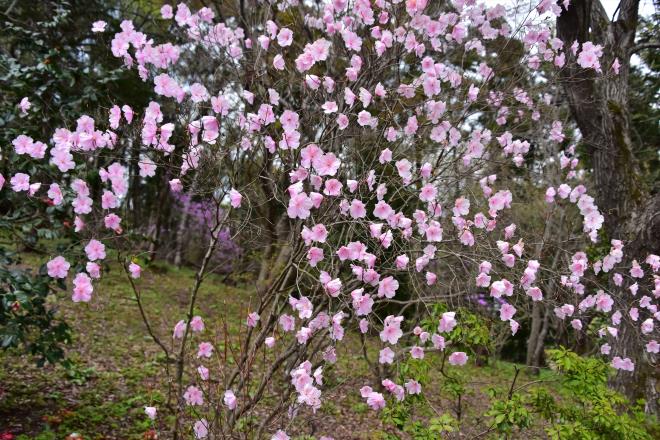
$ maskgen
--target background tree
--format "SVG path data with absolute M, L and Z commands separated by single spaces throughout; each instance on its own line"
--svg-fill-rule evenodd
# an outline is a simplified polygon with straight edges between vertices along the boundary
M 639 255 L 647 253 L 657 253 L 660 249 L 660 196 L 657 180 L 649 179 L 655 172 L 651 166 L 657 160 L 657 154 L 648 163 L 639 163 L 649 154 L 648 149 L 651 144 L 636 141 L 638 132 L 650 133 L 649 141 L 657 136 L 657 119 L 654 127 L 649 127 L 646 117 L 658 112 L 654 104 L 645 105 L 645 100 L 631 102 L 637 92 L 630 87 L 641 80 L 631 69 L 631 57 L 641 51 L 648 51 L 658 47 L 658 41 L 648 41 L 648 32 L 640 41 L 636 38 L 639 24 L 639 0 L 622 0 L 611 20 L 599 0 L 574 1 L 557 19 L 557 34 L 567 48 L 577 43 L 591 41 L 602 46 L 603 55 L 601 65 L 604 75 L 598 75 L 591 69 L 584 69 L 578 64 L 577 57 L 567 52 L 567 63 L 560 73 L 572 115 L 581 131 L 583 147 L 593 172 L 597 202 L 605 214 L 605 237 L 623 239 L 626 243 L 627 255 Z M 645 359 L 633 375 L 619 375 L 614 383 L 617 388 L 631 397 L 646 395 L 648 404 L 657 412 L 657 370 L 646 355 L 636 336 L 639 331 L 637 324 L 625 315 L 619 336 L 614 343 L 614 351 L 623 356 L 634 356 Z M 617 289 L 619 297 L 624 304 L 629 304 L 634 300 L 628 291 Z M 626 262 L 630 267 L 633 256 Z

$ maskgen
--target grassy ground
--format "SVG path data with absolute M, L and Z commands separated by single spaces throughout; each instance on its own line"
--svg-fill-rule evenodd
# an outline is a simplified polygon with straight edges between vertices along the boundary
M 36 367 L 32 359 L 11 352 L 0 354 L 0 433 L 9 432 L 21 439 L 63 439 L 75 432 L 87 439 L 151 439 L 149 432 L 154 427 L 144 414 L 144 405 L 161 406 L 165 399 L 163 377 L 163 356 L 146 334 L 125 275 L 116 267 L 112 267 L 96 290 L 92 301 L 88 304 L 73 304 L 65 291 L 57 305 L 74 329 L 74 339 L 67 353 L 74 366 L 68 369 L 58 366 Z M 333 387 L 324 393 L 325 403 L 316 414 L 304 413 L 292 429 L 299 439 L 309 439 L 304 435 L 332 435 L 337 439 L 381 439 L 387 430 L 367 407 L 356 390 L 370 380 L 369 374 L 356 349 L 357 335 L 347 334 L 347 342 L 338 350 L 339 362 L 327 375 L 326 380 Z M 146 308 L 157 332 L 169 336 L 173 324 L 185 316 L 184 307 L 193 272 L 187 269 L 178 270 L 160 263 L 145 270 L 139 283 Z M 488 405 L 486 390 L 493 385 L 507 388 L 513 375 L 514 364 L 497 362 L 485 367 L 466 366 L 466 373 L 471 379 L 463 404 L 463 421 L 460 438 L 467 438 L 487 428 L 489 422 L 482 416 Z M 251 297 L 250 288 L 224 286 L 217 277 L 211 276 L 202 289 L 199 304 L 205 305 L 200 311 L 208 323 L 217 318 L 224 318 L 232 331 L 249 306 Z M 438 374 L 426 392 L 436 410 L 456 415 L 456 402 L 444 399 Z M 163 411 L 158 418 L 160 438 L 168 438 L 166 428 L 171 421 Z M 543 438 L 541 426 L 526 433 L 525 438 Z M 544 372 L 541 379 L 553 381 L 552 373 Z M 519 383 L 531 380 L 523 377 Z

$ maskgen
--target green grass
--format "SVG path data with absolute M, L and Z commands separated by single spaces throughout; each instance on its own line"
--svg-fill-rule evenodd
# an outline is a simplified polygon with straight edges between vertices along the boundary
M 61 366 L 36 367 L 33 360 L 14 351 L 0 353 L 0 433 L 7 431 L 20 435 L 21 439 L 63 439 L 72 433 L 78 433 L 85 439 L 143 439 L 155 427 L 162 438 L 167 438 L 171 419 L 165 408 L 167 388 L 163 373 L 165 366 L 163 354 L 147 335 L 127 279 L 117 264 L 111 264 L 96 287 L 92 301 L 87 304 L 72 304 L 69 291 L 58 294 L 55 304 L 73 328 L 74 339 L 66 353 L 73 366 L 67 369 Z M 383 439 L 387 430 L 359 396 L 358 389 L 365 384 L 373 384 L 371 373 L 361 356 L 360 337 L 348 331 L 344 342 L 338 346 L 338 363 L 325 371 L 324 404 L 316 414 L 306 413 L 290 431 L 301 438 L 312 430 L 321 435 L 333 435 L 337 438 Z M 177 269 L 162 263 L 144 268 L 142 277 L 138 282 L 145 310 L 158 336 L 167 344 L 171 344 L 171 334 L 174 324 L 185 317 L 189 290 L 195 275 L 191 269 Z M 204 317 L 207 328 L 205 335 L 221 351 L 225 342 L 223 334 L 225 324 L 230 335 L 237 332 L 249 310 L 253 292 L 248 286 L 233 287 L 222 284 L 219 277 L 210 275 L 200 291 L 197 312 Z M 507 389 L 514 374 L 514 364 L 492 360 L 486 367 L 465 366 L 461 371 L 469 379 L 465 399 L 464 425 L 468 431 L 482 429 L 487 422 L 482 415 L 487 407 L 486 389 L 493 386 Z M 441 374 L 434 374 L 424 392 L 438 409 L 451 414 L 455 404 L 443 391 Z M 539 377 L 519 376 L 517 384 L 538 380 L 553 382 L 555 374 L 545 369 Z M 146 405 L 159 407 L 159 415 L 154 426 L 142 410 Z M 367 350 L 371 359 L 378 359 L 378 345 L 368 341 Z M 240 422 L 245 429 L 259 421 L 251 416 Z M 39 259 L 29 255 L 25 262 L 36 266 Z M 439 359 L 434 359 L 432 368 L 439 369 Z
M 136 305 L 132 290 L 119 265 L 113 264 L 104 272 L 103 280 L 96 285 L 92 301 L 88 304 L 70 302 L 69 292 L 60 292 L 54 302 L 73 329 L 73 340 L 67 351 L 67 358 L 73 365 L 69 368 L 49 365 L 38 369 L 32 360 L 16 351 L 0 352 L 0 432 L 24 433 L 21 438 L 47 439 L 52 438 L 62 439 L 75 432 L 87 439 L 141 439 L 152 426 L 142 410 L 145 405 L 158 406 L 166 400 L 162 378 L 164 356 L 148 336 Z M 164 342 L 171 343 L 171 331 L 177 321 L 184 318 L 189 288 L 194 277 L 194 271 L 160 264 L 152 268 L 147 268 L 138 283 L 145 309 L 155 331 Z M 211 274 L 199 293 L 200 313 L 210 321 L 221 316 L 226 319 L 229 330 L 238 328 L 240 312 L 248 307 L 250 296 L 249 289 L 232 287 L 221 284 L 218 277 Z M 29 254 L 23 263 L 36 266 L 41 259 Z

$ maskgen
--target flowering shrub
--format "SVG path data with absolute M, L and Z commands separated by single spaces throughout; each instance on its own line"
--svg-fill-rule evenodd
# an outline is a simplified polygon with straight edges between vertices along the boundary
M 300 411 L 318 411 L 324 400 L 324 370 L 337 361 L 337 350 L 349 330 L 378 343 L 378 360 L 363 352 L 378 377 L 354 391 L 372 411 L 381 411 L 398 426 L 399 415 L 424 396 L 424 356 L 441 356 L 448 395 L 462 396 L 460 368 L 477 357 L 476 347 L 489 347 L 490 332 L 516 334 L 527 311 L 540 301 L 575 332 L 593 331 L 603 341 L 600 350 L 614 368 L 628 371 L 650 362 L 658 351 L 657 332 L 660 256 L 639 254 L 630 267 L 622 267 L 625 243 L 611 236 L 604 254 L 589 258 L 605 218 L 588 192 L 588 173 L 581 169 L 573 141 L 579 138 L 562 121 L 549 78 L 566 64 L 568 52 L 582 68 L 613 76 L 619 68 L 600 65 L 601 47 L 588 42 L 564 48 L 548 26 L 566 5 L 542 0 L 521 23 L 501 6 L 489 7 L 469 0 L 452 2 L 339 0 L 319 2 L 288 0 L 230 6 L 193 11 L 184 4 L 162 6 L 161 19 L 171 21 L 172 41 L 158 41 L 124 20 L 109 44 L 111 53 L 153 88 L 154 98 L 144 109 L 115 102 L 104 121 L 82 114 L 70 128 L 57 128 L 48 140 L 17 136 L 10 151 L 12 170 L 0 179 L 2 191 L 27 203 L 44 197 L 68 215 L 80 244 L 48 259 L 48 276 L 71 281 L 73 302 L 94 302 L 96 283 L 102 283 L 102 263 L 115 251 L 124 265 L 148 331 L 169 362 L 174 439 L 191 432 L 197 439 L 233 436 L 246 419 L 258 413 L 255 435 L 288 440 L 287 427 Z M 150 324 L 139 291 L 141 268 L 132 258 L 141 251 L 130 231 L 140 230 L 139 220 L 125 221 L 133 206 L 128 194 L 150 183 L 160 168 L 169 171 L 169 191 L 202 197 L 206 202 L 204 253 L 187 300 L 188 313 L 172 324 L 172 335 L 159 334 Z M 263 247 L 255 304 L 244 316 L 240 335 L 226 335 L 224 351 L 206 339 L 204 317 L 197 314 L 198 293 L 223 240 L 257 240 Z M 615 342 L 620 321 L 636 321 L 648 349 L 632 360 Z M 529 417 L 511 396 L 491 409 L 498 430 L 506 433 L 498 414 L 516 413 L 509 421 L 520 429 L 529 425 Z M 438 417 L 427 426 L 406 427 L 434 436 L 455 428 L 454 418 Z M 635 308 L 609 292 L 609 278 L 640 298 Z M 47 168 L 47 173 L 29 173 L 32 162 Z M 98 21 L 92 30 L 102 36 L 107 26 Z M 472 313 L 482 313 L 492 325 L 486 325 Z M 147 407 L 147 416 L 158 417 L 157 408 Z M 29 112 L 29 96 L 19 110 Z

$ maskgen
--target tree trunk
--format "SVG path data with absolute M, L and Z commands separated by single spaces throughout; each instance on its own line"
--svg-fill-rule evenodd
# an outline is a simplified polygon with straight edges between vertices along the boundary
M 526 365 L 530 374 L 538 374 L 540 365 L 536 361 L 535 356 L 536 348 L 539 342 L 542 324 L 542 304 L 538 301 L 534 301 L 532 308 L 532 323 L 529 337 L 527 343 Z
M 584 143 L 592 163 L 596 202 L 605 217 L 604 230 L 607 239 L 619 239 L 625 242 L 623 267 L 629 266 L 633 258 L 643 259 L 650 253 L 658 253 L 660 236 L 660 219 L 658 215 L 660 204 L 660 194 L 652 195 L 645 191 L 637 177 L 639 167 L 636 161 L 631 138 L 628 102 L 630 58 L 637 29 L 639 0 L 622 0 L 619 5 L 617 20 L 611 22 L 599 0 L 576 0 L 557 18 L 557 32 L 566 49 L 566 66 L 559 72 L 572 114 L 582 134 Z M 619 337 L 613 341 L 612 356 L 630 357 L 636 364 L 635 373 L 622 372 L 611 382 L 614 387 L 632 399 L 645 396 L 652 399 L 656 397 L 648 394 L 649 382 L 655 380 L 657 373 L 644 358 L 646 354 L 639 332 L 638 324 L 630 320 L 627 311 L 635 298 L 622 288 L 610 284 L 610 289 L 614 294 L 617 307 L 622 309 L 623 318 L 619 330 Z M 603 55 L 600 62 L 604 74 L 598 74 L 592 69 L 583 69 L 577 63 L 569 48 L 576 40 L 580 43 L 587 41 L 602 45 Z M 617 58 L 621 66 L 619 74 L 615 75 L 610 66 Z M 648 409 L 653 410 L 653 403 Z
M 184 241 L 184 235 L 186 230 L 191 202 L 197 187 L 197 179 L 198 173 L 196 173 L 193 180 L 190 190 L 187 195 L 188 197 L 184 200 L 176 232 L 175 249 L 173 260 L 173 264 L 178 268 L 180 268 L 182 264 Z

